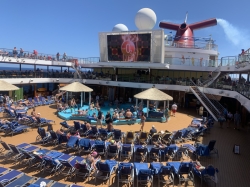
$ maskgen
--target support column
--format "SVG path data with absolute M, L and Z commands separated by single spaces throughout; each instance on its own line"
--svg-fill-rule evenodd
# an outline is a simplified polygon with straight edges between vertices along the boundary
M 66 93 L 66 102 L 68 105 L 68 90 Z
M 163 111 L 165 112 L 166 106 L 166 101 L 164 101 L 164 107 Z
M 250 72 L 248 72 L 247 77 L 247 81 L 249 84 L 249 74 Z
M 117 81 L 118 77 L 118 68 L 115 68 L 115 81 Z
M 85 101 L 85 91 L 84 93 L 84 103 Z
M 61 72 L 63 72 L 62 65 L 61 67 Z
M 83 92 L 81 92 L 81 108 L 83 105 Z
M 91 103 L 91 92 L 89 92 L 89 107 Z
M 19 66 L 19 70 L 22 71 L 22 67 L 21 69 L 22 65 L 20 63 Z
M 167 104 L 168 110 L 169 108 L 169 101 L 168 99 Z
M 147 116 L 148 118 L 149 106 L 149 100 L 147 100 Z
M 69 69 L 70 69 L 68 66 L 68 72 L 69 74 Z

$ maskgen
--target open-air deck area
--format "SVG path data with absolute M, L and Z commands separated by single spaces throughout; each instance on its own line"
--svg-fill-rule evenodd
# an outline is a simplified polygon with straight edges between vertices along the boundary
M 218 150 L 219 155 L 211 155 L 211 157 L 200 157 L 200 163 L 205 167 L 212 165 L 219 170 L 218 175 L 218 181 L 217 185 L 222 187 L 226 186 L 231 187 L 238 186 L 245 187 L 249 186 L 250 178 L 249 180 L 249 175 L 250 161 L 249 163 L 250 154 L 249 149 L 250 131 L 246 127 L 239 130 L 241 131 L 234 130 L 233 122 L 228 129 L 225 123 L 223 129 L 219 128 L 219 124 L 215 123 L 210 132 L 199 138 L 198 141 L 204 144 L 208 144 L 210 140 L 216 140 L 215 148 Z M 80 186 L 84 186 L 89 187 L 99 185 L 106 186 L 108 185 L 100 180 L 95 181 L 94 173 L 89 179 L 89 181 L 80 177 L 69 179 L 65 179 L 65 176 L 46 172 L 44 173 L 35 167 L 28 168 L 27 165 L 13 163 L 15 162 L 1 157 L 0 166 L 20 171 L 25 173 L 29 176 L 38 178 L 41 177 L 54 181 L 58 181 L 64 184 L 70 184 L 75 183 Z M 28 132 L 11 136 L 6 136 L 1 132 L 1 140 L 9 144 L 18 145 L 22 143 L 28 143 L 43 149 L 54 150 L 68 154 L 77 156 L 81 156 L 85 158 L 84 154 L 76 152 L 72 149 L 68 151 L 61 145 L 47 144 L 44 145 L 36 140 L 37 135 L 38 137 L 37 128 L 31 129 Z M 175 131 L 186 128 L 194 117 L 199 117 L 196 113 L 180 108 L 179 108 L 175 117 L 171 117 L 170 121 L 166 123 L 150 122 L 146 122 L 144 131 L 149 131 L 153 124 L 158 131 L 162 130 Z M 46 106 L 40 106 L 36 107 L 36 111 L 42 115 L 40 116 L 56 121 L 51 125 L 55 131 L 61 128 L 60 122 L 63 121 L 55 115 L 56 109 L 54 104 Z M 134 125 L 123 125 L 115 126 L 114 129 L 119 129 L 123 132 L 132 131 L 139 131 L 140 127 L 139 123 Z M 188 157 L 184 157 L 179 160 L 177 159 L 178 162 L 196 160 L 196 158 L 190 152 Z M 111 175 L 111 179 L 110 186 L 117 186 L 117 173 Z M 234 145 L 240 145 L 240 154 L 234 154 L 233 149 Z M 115 160 L 122 162 L 133 162 L 133 160 L 116 158 Z M 199 177 L 195 177 L 195 186 L 201 186 Z M 158 186 L 158 180 L 156 176 L 154 179 L 154 186 Z M 208 186 L 213 186 L 213 184 L 203 182 L 203 187 Z M 161 160 L 163 164 L 173 161 L 171 159 L 167 161 Z M 189 181 L 185 186 L 194 186 Z M 177 177 L 175 177 L 175 187 L 178 183 Z M 1 119 L 6 119 L 5 115 L 1 114 Z M 148 159 L 147 164 L 153 161 Z M 195 143 L 192 141 L 188 141 L 187 143 Z M 70 125 L 73 122 L 67 121 Z M 28 115 L 31 111 L 31 110 L 28 111 Z M 106 158 L 103 156 L 102 160 Z

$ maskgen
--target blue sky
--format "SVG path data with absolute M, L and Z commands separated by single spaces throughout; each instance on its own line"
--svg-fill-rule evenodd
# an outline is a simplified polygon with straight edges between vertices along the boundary
M 219 46 L 220 57 L 225 56 L 231 56 L 239 54 L 242 48 L 250 48 L 250 24 L 248 15 L 250 4 L 249 0 L 234 1 L 230 0 L 226 1 L 210 0 L 211 1 L 193 0 L 189 1 L 181 0 L 177 1 L 157 0 L 128 0 L 124 1 L 114 0 L 39 0 L 1 0 L 1 7 L 0 16 L 1 20 L 0 39 L 0 47 L 12 49 L 15 45 L 18 49 L 21 47 L 25 50 L 31 51 L 35 49 L 42 53 L 53 54 L 66 52 L 69 56 L 82 57 L 95 57 L 99 56 L 99 48 L 98 33 L 104 31 L 111 31 L 114 25 L 121 23 L 125 24 L 130 30 L 137 30 L 134 21 L 135 16 L 138 10 L 142 8 L 150 8 L 155 11 L 157 18 L 157 23 L 154 29 L 159 29 L 158 25 L 160 21 L 165 20 L 183 22 L 187 10 L 189 12 L 188 23 L 195 22 L 210 18 L 220 18 L 228 21 L 232 25 L 226 25 L 230 28 L 226 34 L 220 25 L 195 32 L 195 36 L 207 37 L 211 34 L 213 38 Z

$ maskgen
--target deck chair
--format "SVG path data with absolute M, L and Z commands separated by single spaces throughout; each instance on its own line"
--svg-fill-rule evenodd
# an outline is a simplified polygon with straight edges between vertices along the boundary
M 147 185 L 149 182 L 152 186 L 153 184 L 153 171 L 149 168 L 147 163 L 134 163 L 135 170 L 135 174 L 137 179 L 137 183 L 136 187 L 138 187 L 138 184 L 143 185 Z
M 217 173 L 219 172 L 218 169 L 211 165 L 210 165 L 205 168 L 205 169 L 201 171 L 194 166 L 193 167 L 193 171 L 194 175 L 199 177 L 201 180 L 201 185 L 202 187 L 204 181 L 206 183 L 211 182 L 215 184 L 215 187 L 218 182 Z
M 39 124 L 37 125 L 41 126 L 46 125 L 53 123 L 55 123 L 55 121 L 54 120 L 50 120 L 45 118 L 37 118 Z
M 121 141 L 122 141 L 122 133 L 120 129 L 114 129 L 113 134 L 113 138 L 116 142 Z
M 167 166 L 171 166 L 175 175 L 177 175 L 179 180 L 179 184 L 180 186 L 182 182 L 183 182 L 187 183 L 185 182 L 191 181 L 193 184 L 194 186 L 194 176 L 192 170 L 193 164 L 190 162 L 169 162 L 168 161 Z
M 133 183 L 134 185 L 134 167 L 133 163 L 119 163 L 118 166 L 118 171 L 117 175 L 118 181 L 118 187 L 119 187 L 120 183 L 124 184 L 128 184 L 128 186 L 132 186 Z
M 211 140 L 208 145 L 201 144 L 197 144 L 196 147 L 196 149 L 194 153 L 197 157 L 200 157 L 205 156 L 210 157 L 212 153 L 213 154 L 217 154 L 217 157 L 219 157 L 219 155 L 218 150 L 214 148 L 216 141 L 217 140 Z
M 11 149 L 13 153 L 12 157 L 9 158 L 15 162 L 13 163 L 19 163 L 21 161 L 23 154 L 16 146 L 9 144 L 9 146 Z
M 45 129 L 41 127 L 38 127 L 37 133 L 38 131 L 38 136 L 36 138 L 36 142 L 42 142 L 42 144 L 44 144 L 48 143 L 51 137 L 50 136 L 48 133 L 46 133 Z
M 6 172 L 10 169 L 3 168 L 5 167 L 0 167 L 0 176 L 1 176 Z
M 29 182 L 33 180 L 34 178 L 24 174 L 23 175 L 7 185 L 5 186 L 8 187 L 12 187 L 23 186 L 27 186 Z
M 88 130 L 86 126 L 86 124 L 81 124 L 80 135 L 83 136 L 87 136 L 88 132 Z
M 65 130 L 69 130 L 74 128 L 74 127 L 69 125 L 67 122 L 68 121 L 62 121 L 64 122 L 60 122 L 61 128 L 61 129 Z
M 188 148 L 185 146 L 180 146 L 177 151 L 176 153 L 176 157 L 180 159 L 184 157 L 182 156 L 188 157 L 189 159 L 188 152 Z
M 101 154 L 101 156 L 106 154 L 106 148 L 105 141 L 103 141 L 95 140 L 94 143 L 93 148 L 100 156 Z
M 5 157 L 4 158 L 5 160 L 11 158 L 14 154 L 12 150 L 7 143 L 6 143 L 2 141 L 0 143 L 2 146 L 3 147 L 1 151 L 1 155 Z
M 84 159 L 81 157 L 75 156 L 77 157 L 74 157 L 71 161 L 67 160 L 63 160 L 59 162 L 61 162 L 61 166 L 59 170 L 58 171 L 58 175 L 62 175 L 66 176 L 67 179 L 69 176 L 70 180 L 72 178 L 74 173 L 75 173 L 76 169 L 75 167 L 76 163 L 81 163 Z
M 164 153 L 164 160 L 166 160 L 166 158 L 171 159 L 175 158 L 177 152 L 179 148 L 179 147 L 174 144 L 172 144 L 170 145 L 166 147 L 165 146 Z
M 119 157 L 120 149 L 119 147 L 118 149 L 118 145 L 111 145 L 111 144 L 107 146 L 106 155 L 105 153 L 106 160 L 110 155 L 110 157 L 115 158 L 115 157 Z
M 58 143 L 58 136 L 55 132 L 51 130 L 50 133 L 50 137 L 49 142 L 55 145 L 59 144 Z
M 101 128 L 99 129 L 98 130 L 98 137 L 102 139 L 104 141 L 108 139 L 108 133 L 106 129 Z
M 36 97 L 32 98 L 34 99 L 34 104 L 38 106 L 42 105 L 42 102 Z
M 125 142 L 123 143 L 130 144 L 134 143 L 135 139 L 136 139 L 135 132 L 131 131 L 128 131 L 125 135 Z
M 147 157 L 148 151 L 147 147 L 139 145 L 134 145 L 134 162 L 137 160 L 143 161 L 141 162 L 147 161 Z
M 47 105 L 51 104 L 51 102 L 47 100 L 43 97 L 39 97 L 39 99 L 42 103 L 43 105 Z
M 88 163 L 83 161 L 84 162 L 77 162 L 75 165 L 76 170 L 75 174 L 75 178 L 78 177 L 82 177 L 83 179 L 87 178 L 89 182 L 89 177 L 90 177 L 93 170 L 93 169 Z
M 157 160 L 161 161 L 161 149 L 157 147 L 152 147 L 149 153 L 149 159 L 152 160 Z
M 161 134 L 161 139 L 165 144 L 170 143 L 171 139 L 170 138 L 172 134 L 173 133 L 167 132 L 165 132 L 162 136 Z
M 32 183 L 33 187 L 37 187 L 38 186 L 39 187 L 42 182 L 46 184 L 46 186 L 50 186 L 51 183 L 52 185 L 53 180 L 42 178 L 38 178 L 37 180 Z
M 88 131 L 87 136 L 89 138 L 94 138 L 98 137 L 98 128 L 95 126 L 91 126 L 91 130 Z
M 160 140 L 160 134 L 158 133 L 154 133 L 151 137 L 149 134 L 150 144 L 153 144 L 153 142 L 156 142 Z
M 0 177 L 0 184 L 4 186 L 5 186 L 9 183 L 13 181 L 17 178 L 23 175 L 23 173 L 19 171 L 15 170 L 11 170 L 11 171 L 1 176 Z
M 170 138 L 170 143 L 174 143 L 175 144 L 178 142 L 182 142 L 182 131 L 178 130 L 180 131 L 175 132 Z
M 51 185 L 50 187 L 68 187 L 68 185 L 64 184 L 54 181 Z
M 71 136 L 68 141 L 66 145 L 66 151 L 69 151 L 67 150 L 72 149 L 77 150 L 78 140 L 79 138 L 76 136 Z
M 108 180 L 108 187 L 110 184 L 110 180 L 111 174 L 115 173 L 116 171 L 117 165 L 117 161 L 113 160 L 107 160 L 104 162 L 99 161 L 97 164 L 97 171 L 95 177 L 95 183 L 96 185 L 96 181 L 97 179 L 104 180 Z
M 192 131 L 188 129 L 183 129 L 182 132 L 182 139 L 184 142 L 190 140 L 192 140 Z
M 80 122 L 78 121 L 74 121 L 74 128 L 76 131 L 80 130 L 81 126 Z
M 120 159 L 123 157 L 129 159 L 131 159 L 133 155 L 133 149 L 134 151 L 132 144 L 122 144 L 121 146 L 120 155 Z
M 11 134 L 13 137 L 13 134 L 17 134 L 25 132 L 27 132 L 30 127 L 25 125 L 18 125 L 17 123 L 16 127 L 13 123 L 9 123 L 8 125 L 8 129 L 7 127 L 4 132 L 5 132 L 5 135 Z
M 149 140 L 149 132 L 140 132 L 138 139 L 138 143 L 141 144 L 148 144 Z
M 81 138 L 80 140 L 79 138 L 78 144 L 78 148 L 79 154 L 82 152 L 86 153 L 90 153 L 91 152 L 91 148 L 90 139 L 85 138 Z
M 154 171 L 154 177 L 155 175 L 158 179 L 158 185 L 159 187 L 162 182 L 165 185 L 170 186 L 171 182 L 173 186 L 174 187 L 174 177 L 173 170 L 171 166 L 165 166 L 161 163 L 157 162 L 153 162 L 150 164 L 150 168 Z
M 59 160 L 58 159 L 64 154 L 60 152 L 52 152 L 54 151 L 51 152 L 47 154 L 42 157 L 43 161 L 41 165 L 42 170 L 43 174 L 45 171 L 49 171 L 51 173 L 56 173 L 59 169 L 61 166 L 61 164 Z
M 55 99 L 54 101 L 51 96 L 47 96 L 47 99 L 50 103 L 51 104 L 55 103 Z

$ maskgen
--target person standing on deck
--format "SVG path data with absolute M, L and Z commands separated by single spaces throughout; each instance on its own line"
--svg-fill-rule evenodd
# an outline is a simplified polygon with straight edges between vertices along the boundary
M 102 123 L 103 115 L 99 107 L 98 110 L 97 119 L 97 123 L 96 127 L 98 127 L 98 125 L 101 125 L 101 129 L 102 127 Z
M 177 110 L 177 106 L 175 102 L 172 106 L 172 116 L 176 117 L 175 116 L 175 114 Z

